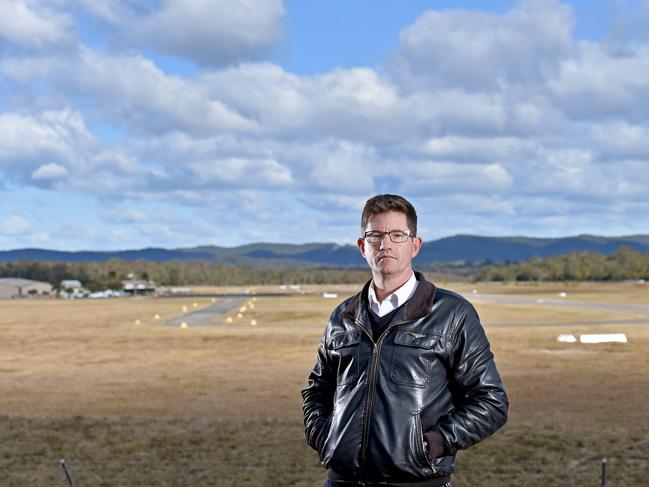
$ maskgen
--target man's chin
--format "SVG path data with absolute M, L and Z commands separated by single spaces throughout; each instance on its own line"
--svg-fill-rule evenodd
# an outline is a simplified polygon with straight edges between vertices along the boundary
M 379 261 L 376 266 L 377 270 L 383 273 L 393 273 L 396 269 L 396 260 L 389 258 L 384 258 Z

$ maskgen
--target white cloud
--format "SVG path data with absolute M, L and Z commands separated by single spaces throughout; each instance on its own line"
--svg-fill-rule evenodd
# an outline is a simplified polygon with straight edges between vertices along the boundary
M 605 180 L 599 181 L 596 174 L 592 174 L 593 164 L 593 155 L 590 150 L 580 149 L 546 150 L 542 149 L 535 160 L 530 160 L 525 167 L 521 167 L 520 171 L 527 173 L 521 180 L 523 186 L 522 190 L 534 194 L 544 193 L 549 195 L 570 194 L 588 194 L 588 192 L 596 189 L 592 184 L 601 185 Z
M 346 193 L 365 193 L 373 189 L 373 177 L 377 170 L 374 165 L 380 165 L 376 150 L 372 145 L 356 143 L 333 138 L 310 140 L 297 139 L 293 141 L 269 138 L 256 141 L 243 138 L 237 142 L 244 154 L 257 154 L 256 159 L 263 154 L 281 162 L 283 166 L 290 169 L 292 191 L 323 195 L 329 193 L 340 195 Z M 236 145 L 229 143 L 220 148 L 228 153 L 236 150 Z M 254 185 L 261 189 L 261 185 Z M 253 177 L 252 182 L 257 182 Z
M 68 15 L 49 8 L 46 2 L 19 0 L 3 0 L 0 4 L 0 37 L 17 46 L 32 48 L 42 48 L 70 42 L 73 38 L 70 33 L 72 26 L 72 20 Z
M 226 187 L 264 190 L 282 188 L 300 191 L 334 192 L 339 193 L 347 191 L 362 192 L 372 191 L 373 164 L 379 160 L 372 146 L 333 139 L 305 142 L 300 140 L 292 141 L 270 138 L 220 136 L 205 138 L 193 138 L 185 134 L 170 134 L 153 139 L 138 147 L 138 151 L 157 161 L 158 165 L 154 175 L 158 180 L 151 183 L 150 190 L 166 188 L 170 182 L 174 188 Z
M 104 221 L 115 223 L 145 223 L 153 220 L 152 215 L 135 207 L 130 207 L 122 204 L 113 206 L 105 207 L 100 210 L 99 215 Z
M 7 113 L 0 113 L 0 131 L 3 135 L 0 145 L 0 169 L 20 175 L 30 174 L 41 165 L 43 159 L 56 160 L 60 161 L 66 165 L 78 163 L 78 152 L 88 148 L 94 144 L 94 138 L 86 127 L 82 117 L 78 112 L 65 110 L 61 111 L 45 111 L 37 114 Z
M 281 0 L 239 0 L 235 2 L 227 0 L 166 0 L 159 10 L 133 23 L 131 32 L 127 34 L 133 41 L 150 45 L 161 52 L 189 59 L 201 65 L 218 66 L 261 57 L 267 53 L 281 35 L 284 10 Z
M 195 162 L 191 162 L 188 166 L 192 173 L 201 183 L 206 184 L 228 185 L 230 187 L 244 187 L 273 188 L 288 186 L 293 182 L 290 169 L 277 161 L 272 159 L 256 159 L 229 158 Z
M 144 170 L 141 166 L 141 162 L 115 148 L 106 148 L 90 131 L 80 113 L 67 110 L 57 111 L 52 110 L 34 114 L 0 113 L 0 131 L 4 136 L 0 144 L 0 173 L 4 175 L 7 181 L 59 190 L 73 190 L 88 194 L 119 197 L 121 191 L 127 188 L 140 186 L 144 184 L 142 177 Z
M 391 127 L 395 126 L 394 116 L 407 121 L 403 107 L 399 107 L 395 89 L 388 81 L 369 68 L 359 68 L 347 70 L 339 69 L 324 75 L 309 77 L 299 77 L 271 64 L 246 64 L 210 73 L 201 78 L 201 84 L 211 96 L 217 96 L 225 103 L 250 118 L 259 121 L 261 132 L 271 135 L 291 133 L 298 135 L 340 136 L 348 138 L 379 137 Z
M 337 143 L 333 142 L 321 145 L 310 150 L 311 156 L 306 160 L 305 168 L 308 168 L 305 176 L 308 186 L 318 191 L 330 193 L 338 193 L 355 194 L 371 192 L 374 186 L 372 177 L 377 173 L 378 165 L 376 154 L 372 148 L 364 145 L 347 142 Z
M 593 142 L 597 148 L 601 151 L 602 157 L 607 159 L 626 158 L 637 158 L 649 160 L 649 126 L 640 124 L 633 124 L 622 121 L 612 121 L 614 122 L 594 123 L 588 128 Z
M 562 124 L 558 112 L 541 97 L 522 93 L 518 96 L 506 96 L 501 93 L 469 93 L 458 87 L 453 87 L 400 94 L 399 87 L 371 68 L 337 69 L 324 75 L 300 77 L 269 64 L 247 64 L 210 73 L 200 78 L 199 83 L 211 97 L 217 97 L 230 107 L 249 119 L 257 121 L 259 132 L 267 136 L 278 136 L 336 138 L 381 144 L 392 143 L 423 134 L 447 134 L 455 131 L 471 135 L 526 134 L 548 130 Z
M 5 57 L 0 59 L 0 75 L 5 81 L 14 83 L 23 88 L 30 85 L 33 81 L 44 78 L 61 69 L 61 65 L 62 59 L 49 55 L 45 56 L 37 56 Z
M 13 236 L 26 234 L 31 228 L 31 226 L 27 220 L 23 217 L 15 214 L 10 216 L 5 220 L 4 225 L 4 233 Z
M 146 13 L 149 7 L 149 3 L 136 0 L 104 0 L 100 1 L 92 0 L 72 0 L 92 16 L 114 25 L 119 25 L 126 22 L 131 21 L 135 18 Z
M 501 137 L 471 137 L 459 135 L 451 135 L 440 137 L 433 137 L 421 143 L 419 151 L 422 155 L 442 160 L 446 160 L 482 162 L 488 162 L 495 159 L 506 160 L 519 160 L 527 154 L 536 150 L 536 142 L 522 138 L 509 136 Z
M 145 131 L 157 133 L 177 130 L 202 134 L 225 130 L 244 131 L 250 132 L 256 130 L 256 124 L 232 110 L 216 97 L 207 96 L 205 89 L 194 81 L 165 74 L 150 60 L 138 55 L 127 55 L 119 56 L 99 55 L 85 48 L 82 52 L 78 70 L 68 76 L 66 84 L 100 105 L 103 111 L 103 116 L 110 116 L 111 121 L 127 127 L 135 133 Z
M 228 188 L 268 190 L 291 187 L 295 182 L 290 164 L 277 156 L 270 147 L 264 147 L 263 141 L 253 138 L 245 138 L 229 135 L 201 138 L 197 138 L 181 133 L 173 133 L 153 138 L 145 142 L 141 141 L 134 147 L 134 151 L 142 158 L 155 161 L 155 165 L 149 164 L 146 169 L 147 175 L 143 188 L 154 193 L 162 193 L 174 191 L 173 195 L 183 200 L 206 201 L 196 192 Z
M 509 190 L 513 183 L 513 178 L 502 164 L 497 163 L 483 164 L 443 162 L 435 161 L 407 161 L 392 165 L 392 171 L 402 177 L 403 189 L 407 192 L 420 195 L 429 193 L 440 194 L 483 194 L 498 193 Z
M 603 45 L 586 42 L 581 42 L 576 56 L 562 60 L 559 73 L 548 81 L 548 88 L 556 98 L 556 103 L 573 119 L 593 119 L 614 117 L 627 120 L 646 120 L 649 112 L 649 50 L 649 44 L 632 45 L 610 49 Z
M 397 101 L 397 95 L 394 88 L 378 75 L 373 69 L 365 68 L 337 69 L 330 73 L 322 76 L 318 79 L 320 86 L 316 87 L 332 99 L 338 99 L 343 103 L 351 103 L 355 106 L 374 110 L 382 112 L 391 108 Z
M 441 193 L 430 191 L 415 195 L 410 198 L 417 210 L 419 218 L 418 225 L 418 234 L 427 240 L 459 234 L 502 235 L 516 233 L 511 229 L 517 226 L 513 224 L 517 213 L 515 202 L 501 194 L 468 193 L 454 194 Z M 498 220 L 492 217 L 499 214 Z
M 429 11 L 401 32 L 399 51 L 395 58 L 396 75 L 405 86 L 418 89 L 428 89 L 435 87 L 459 86 L 470 91 L 477 90 L 501 90 L 513 84 L 534 84 L 543 80 L 556 69 L 559 60 L 572 50 L 571 30 L 574 22 L 571 8 L 554 0 L 524 0 L 504 15 L 462 10 Z
M 67 175 L 68 171 L 65 167 L 55 163 L 48 163 L 40 166 L 34 171 L 32 173 L 31 177 L 36 180 L 43 179 L 58 179 L 63 177 Z
M 537 157 L 516 168 L 516 176 L 519 183 L 516 188 L 516 193 L 520 196 L 544 196 L 552 200 L 578 201 L 596 203 L 611 208 L 630 198 L 649 202 L 647 195 L 647 187 L 649 187 L 649 160 L 633 160 L 617 159 L 613 171 L 607 161 L 597 160 L 593 151 L 585 149 L 543 149 L 538 152 Z

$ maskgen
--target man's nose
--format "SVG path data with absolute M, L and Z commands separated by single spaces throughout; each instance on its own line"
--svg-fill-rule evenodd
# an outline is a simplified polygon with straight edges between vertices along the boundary
M 380 249 L 384 249 L 387 247 L 391 247 L 391 244 L 392 242 L 390 238 L 389 233 L 384 233 L 380 243 Z

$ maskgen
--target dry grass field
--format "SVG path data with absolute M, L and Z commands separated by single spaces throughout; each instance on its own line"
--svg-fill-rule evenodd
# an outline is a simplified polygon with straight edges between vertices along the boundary
M 300 390 L 313 363 L 316 345 L 331 309 L 340 300 L 299 293 L 289 297 L 258 297 L 242 316 L 210 327 L 181 328 L 164 325 L 165 320 L 182 314 L 183 305 L 191 310 L 212 304 L 208 298 L 143 298 L 85 301 L 39 300 L 0 300 L 0 486 L 67 486 L 58 459 L 65 458 L 78 486 L 320 486 L 325 473 L 303 440 Z M 609 486 L 649 486 L 649 317 L 618 312 L 563 307 L 485 303 L 477 304 L 511 401 L 510 420 L 503 430 L 474 448 L 459 454 L 454 486 L 599 486 L 599 459 L 608 457 Z M 446 285 L 470 297 L 475 286 L 483 293 L 552 297 L 566 291 L 568 300 L 649 305 L 649 286 L 614 285 Z M 630 343 L 590 345 L 557 343 L 558 333 L 580 333 L 626 332 Z M 598 326 L 571 323 L 621 320 L 620 324 Z M 353 287 L 339 290 L 341 300 Z

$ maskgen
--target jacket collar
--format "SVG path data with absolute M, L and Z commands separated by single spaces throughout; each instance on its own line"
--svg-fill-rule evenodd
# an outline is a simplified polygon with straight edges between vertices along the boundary
M 413 295 L 405 304 L 399 318 L 408 321 L 413 321 L 422 318 L 430 312 L 435 295 L 436 288 L 433 284 L 426 280 L 421 272 L 413 271 L 418 282 L 418 285 Z M 367 322 L 368 302 L 367 303 L 368 290 L 373 280 L 369 280 L 364 286 L 360 293 L 355 295 L 341 314 L 342 317 L 353 319 L 364 324 Z

